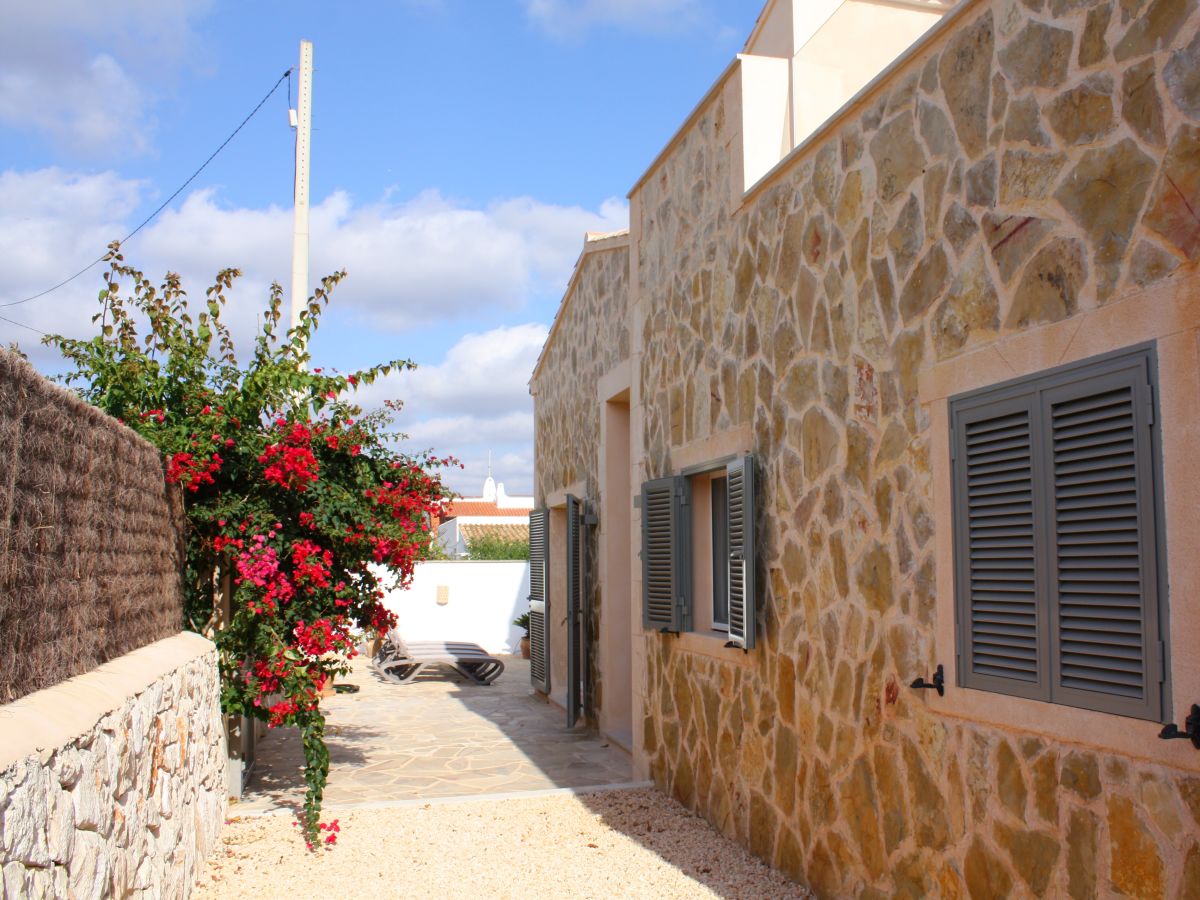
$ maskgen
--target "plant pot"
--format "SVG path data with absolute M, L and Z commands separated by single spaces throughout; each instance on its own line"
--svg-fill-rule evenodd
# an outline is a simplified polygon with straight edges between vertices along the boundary
M 530 638 L 527 636 L 521 638 L 519 645 L 521 658 L 526 660 L 530 659 Z

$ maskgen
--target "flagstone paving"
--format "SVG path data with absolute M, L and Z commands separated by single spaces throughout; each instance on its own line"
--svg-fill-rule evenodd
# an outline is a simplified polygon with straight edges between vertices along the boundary
M 476 686 L 452 672 L 423 675 L 411 684 L 401 685 L 383 680 L 362 657 L 354 660 L 354 671 L 341 682 L 359 686 L 358 693 L 339 693 L 325 700 L 331 767 L 324 800 L 326 810 L 420 799 L 633 783 L 631 757 L 608 740 L 565 726 L 565 712 L 531 693 L 528 661 L 504 656 L 506 670 L 492 686 Z M 231 816 L 297 807 L 303 800 L 302 750 L 296 729 L 275 729 L 259 742 L 254 775 L 241 801 L 230 806 Z

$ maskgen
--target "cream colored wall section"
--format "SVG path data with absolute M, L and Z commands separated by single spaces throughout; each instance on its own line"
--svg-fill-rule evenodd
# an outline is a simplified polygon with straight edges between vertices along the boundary
M 5 897 L 186 897 L 223 824 L 226 808 L 226 747 L 221 715 L 216 651 L 212 643 L 195 634 L 183 633 L 132 652 L 89 672 L 0 708 L 0 867 Z
M 944 6 L 881 2 L 877 0 L 772 0 L 739 58 L 742 82 L 743 191 L 748 189 L 827 120 L 943 16 Z
M 793 148 L 793 136 L 789 106 L 790 98 L 789 76 L 791 64 L 788 59 L 761 56 L 739 55 L 742 92 L 743 177 L 742 190 L 748 189 L 782 159 Z
M 793 146 L 799 144 L 942 17 L 942 12 L 890 6 L 859 0 L 848 0 L 816 28 L 795 54 L 792 72 L 792 90 Z

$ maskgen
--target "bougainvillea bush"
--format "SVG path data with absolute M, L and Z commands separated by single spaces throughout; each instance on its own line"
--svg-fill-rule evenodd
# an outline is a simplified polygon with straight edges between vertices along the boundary
M 332 289 L 345 273 L 324 278 L 295 327 L 281 333 L 282 290 L 273 284 L 248 361 L 240 363 L 222 313 L 237 270 L 222 271 L 197 312 L 174 274 L 156 288 L 112 246 L 98 316 L 99 334 L 87 341 L 48 337 L 74 367 L 64 378 L 87 400 L 129 425 L 164 452 L 166 479 L 181 486 L 188 518 L 185 627 L 212 636 L 220 654 L 223 712 L 300 728 L 305 755 L 307 792 L 300 822 L 309 848 L 336 841 L 337 825 L 320 823 L 321 798 L 329 767 L 319 696 L 329 679 L 347 670 L 357 634 L 383 631 L 395 623 L 382 601 L 386 589 L 405 586 L 430 544 L 430 517 L 443 515 L 449 494 L 436 471 L 452 460 L 397 453 L 389 427 L 394 404 L 368 415 L 347 399 L 357 387 L 414 364 L 402 359 L 347 374 L 309 368 L 308 344 Z

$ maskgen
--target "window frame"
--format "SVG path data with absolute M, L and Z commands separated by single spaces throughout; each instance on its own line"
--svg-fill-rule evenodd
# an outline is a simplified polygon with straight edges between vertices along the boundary
M 719 640 L 724 647 L 748 650 L 754 648 L 755 623 L 758 613 L 757 541 L 754 535 L 757 517 L 753 453 L 735 453 L 681 468 L 677 473 L 643 482 L 639 502 L 642 509 L 642 531 L 643 629 L 680 635 L 694 635 L 707 640 Z M 672 509 L 672 557 L 675 567 L 673 581 L 679 600 L 674 608 L 671 625 L 667 626 L 648 612 L 648 574 L 646 566 L 650 551 L 647 502 L 648 490 L 664 491 L 669 487 L 675 499 Z M 743 626 L 745 635 L 733 636 L 729 622 L 732 617 L 732 586 L 729 582 L 731 553 L 728 542 L 731 528 L 728 490 L 731 468 L 735 463 L 742 467 L 749 490 L 749 521 L 742 525 L 751 532 L 744 538 L 755 558 L 749 561 L 752 569 L 744 578 L 743 591 L 749 590 L 750 622 Z M 720 523 L 725 536 L 725 554 L 719 555 L 713 546 L 711 571 L 696 571 L 696 530 L 705 524 L 696 522 L 695 480 L 702 477 L 708 486 L 716 477 L 726 483 L 725 514 Z M 724 571 L 727 613 L 725 623 L 714 623 L 715 591 L 709 598 L 711 608 L 706 616 L 697 617 L 696 576 L 712 577 L 714 586 L 719 577 L 718 562 Z M 704 537 L 707 541 L 718 522 L 712 514 L 711 491 L 709 487 L 707 533 Z M 660 566 L 663 558 L 660 542 L 656 548 L 656 559 Z M 657 582 L 663 583 L 662 574 L 656 572 Z
M 710 529 L 712 544 L 711 562 L 712 566 L 712 605 L 710 621 L 712 631 L 728 634 L 729 628 L 729 576 L 728 572 L 729 542 L 728 477 L 723 469 L 719 477 L 715 475 L 709 478 L 710 502 Z M 719 493 L 721 499 L 719 516 L 716 499 L 718 494 L 716 486 L 719 481 L 721 485 Z M 724 610 L 724 616 L 718 616 L 718 604 L 720 600 Z
M 1164 489 L 1158 362 L 1155 342 L 1150 341 L 954 395 L 947 399 L 950 453 L 956 679 L 958 686 L 1070 707 L 1163 722 L 1171 710 L 1170 653 Z M 1147 498 L 1141 498 L 1143 481 L 1138 480 L 1139 565 L 1154 570 L 1142 578 L 1144 700 L 1136 701 L 1106 693 L 1062 686 L 1057 656 L 1061 651 L 1057 580 L 1058 562 L 1055 547 L 1055 517 L 1051 505 L 1053 455 L 1050 401 L 1047 396 L 1084 383 L 1102 393 L 1099 384 L 1139 369 L 1145 380 L 1132 382 L 1136 434 L 1143 434 L 1141 425 L 1148 425 L 1148 438 L 1134 438 L 1136 478 L 1148 480 Z M 967 530 L 964 445 L 964 428 L 972 413 L 1008 407 L 1018 408 L 1024 405 L 1029 411 L 1034 514 L 1033 519 L 1036 600 L 1038 613 L 1037 654 L 1039 665 L 1037 682 L 1022 685 L 1020 681 L 977 673 L 972 670 L 971 631 L 970 559 L 966 539 Z M 1145 597 L 1147 583 L 1155 596 Z

